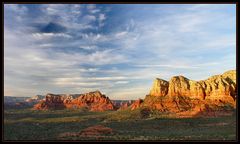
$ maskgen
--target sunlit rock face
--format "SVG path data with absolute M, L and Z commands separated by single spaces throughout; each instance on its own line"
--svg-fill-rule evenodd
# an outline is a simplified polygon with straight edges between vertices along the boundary
M 236 70 L 231 70 L 226 72 L 221 75 L 212 76 L 205 80 L 197 81 L 191 80 L 183 76 L 175 76 L 171 78 L 169 82 L 158 78 L 153 82 L 153 86 L 149 94 L 145 97 L 144 102 L 141 106 L 146 106 L 152 109 L 158 109 L 159 111 L 182 112 L 189 112 L 188 114 L 194 115 L 196 113 L 200 111 L 212 109 L 223 109 L 229 107 L 236 108 L 236 100 L 235 102 L 236 96 Z
M 62 94 L 64 95 L 48 94 L 46 96 L 46 100 L 35 105 L 34 108 L 35 109 L 39 110 L 50 109 L 65 109 L 63 108 L 71 109 L 75 109 L 85 107 L 91 111 L 100 111 L 113 110 L 114 108 L 114 106 L 109 98 L 102 94 L 101 93 L 100 91 L 93 91 L 95 92 L 91 92 L 83 94 L 68 95 Z
M 166 80 L 157 79 L 155 80 L 152 88 L 149 95 L 154 96 L 167 96 L 171 97 L 178 96 L 186 96 L 191 98 L 195 98 L 203 100 L 206 99 L 220 99 L 229 97 L 233 97 L 233 101 L 236 96 L 236 71 L 232 70 L 224 73 L 225 74 L 213 76 L 205 80 L 199 81 L 190 80 L 187 78 L 183 76 L 175 76 L 171 78 L 169 82 L 165 81 Z
M 131 110 L 134 110 L 140 107 L 143 102 L 143 100 L 141 99 L 139 99 L 135 101 L 131 104 L 130 108 L 131 106 Z
M 150 92 L 150 95 L 157 96 L 164 96 L 168 94 L 168 92 L 169 82 L 162 79 L 157 78 L 157 80 L 156 78 L 153 84 L 153 86 Z

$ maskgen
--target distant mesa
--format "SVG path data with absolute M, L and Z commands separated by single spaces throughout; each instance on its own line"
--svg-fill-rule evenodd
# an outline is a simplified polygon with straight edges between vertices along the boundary
M 100 92 L 101 91 L 93 91 L 95 92 L 91 92 L 83 94 L 73 94 L 75 95 L 67 94 L 50 94 L 50 93 L 46 95 L 45 100 L 35 105 L 33 109 L 38 110 L 57 109 L 65 109 L 63 108 L 71 109 L 86 108 L 91 111 L 99 111 L 114 110 L 115 108 L 111 100 Z

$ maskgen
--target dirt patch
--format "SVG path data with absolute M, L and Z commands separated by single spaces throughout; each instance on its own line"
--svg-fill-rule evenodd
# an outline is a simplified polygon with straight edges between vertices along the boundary
M 77 132 L 66 132 L 59 135 L 60 138 L 69 137 L 93 137 L 102 136 L 106 135 L 113 134 L 113 130 L 111 128 L 100 125 L 95 125 L 97 126 L 92 126 L 82 130 L 83 131 Z

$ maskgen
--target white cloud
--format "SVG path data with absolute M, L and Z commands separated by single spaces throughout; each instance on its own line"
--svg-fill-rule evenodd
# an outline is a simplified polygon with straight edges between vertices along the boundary
M 127 77 L 119 76 L 117 77 L 96 77 L 88 78 L 86 79 L 93 80 L 98 80 L 105 81 L 116 80 L 120 80 L 129 79 Z
M 153 65 L 149 64 L 151 65 L 135 65 L 138 67 L 164 67 L 171 68 L 176 69 L 174 68 L 187 69 L 191 69 L 200 68 L 196 66 L 179 65 L 175 64 L 177 65 L 165 65 L 167 64 L 163 65 L 165 64 L 159 65 Z
M 99 18 L 98 19 L 99 23 L 99 27 L 103 27 L 105 25 L 104 20 L 106 20 L 106 15 L 102 13 L 100 15 L 99 13 Z
M 128 79 L 128 77 L 118 76 L 113 76 L 111 77 L 74 77 L 62 78 L 58 78 L 54 81 L 61 82 L 67 82 L 82 81 L 89 81 L 87 82 L 92 81 L 90 82 L 95 81 L 113 81 L 120 80 L 124 80 Z
M 87 4 L 87 6 L 86 7 L 89 13 L 94 14 L 99 13 L 101 10 L 97 8 L 95 4 Z
M 80 48 L 88 50 L 93 50 L 97 48 L 99 48 L 95 45 L 81 45 Z
M 85 17 L 84 15 L 84 19 L 91 22 L 91 21 L 95 21 L 96 20 L 96 16 L 92 15 L 86 15 Z
M 114 53 L 110 50 L 107 50 L 103 51 L 97 51 L 94 53 L 87 56 L 87 60 L 88 62 L 96 65 L 111 64 L 117 63 L 126 62 L 127 60 L 124 55 L 119 54 L 115 53 Z
M 116 81 L 115 84 L 125 84 L 129 83 L 129 81 Z
M 52 47 L 54 46 L 54 45 L 50 43 L 43 43 L 45 44 L 40 44 L 39 47 L 49 47 L 47 48 Z
M 65 5 L 59 4 L 47 4 L 49 5 L 44 5 L 45 7 L 45 11 L 50 15 L 58 15 L 61 11 L 61 9 L 65 9 Z
M 72 86 L 73 87 L 80 86 L 86 88 L 87 87 L 100 86 L 101 84 L 102 83 L 92 82 L 56 82 L 55 84 L 63 87 L 67 87 Z
M 88 11 L 93 14 L 98 13 L 102 10 L 99 9 L 93 9 Z
M 66 38 L 72 38 L 72 36 L 68 34 L 64 33 L 34 33 L 32 34 L 34 38 L 39 39 L 44 39 L 55 38 L 59 37 Z
M 116 35 L 115 35 L 117 38 L 125 36 L 128 32 L 127 31 L 124 31 L 116 33 Z
M 106 19 L 106 18 L 105 14 L 99 14 L 99 21 L 102 21 Z
M 72 14 L 80 16 L 82 14 L 81 10 L 82 6 L 79 4 L 73 4 L 75 5 L 71 5 L 70 10 Z

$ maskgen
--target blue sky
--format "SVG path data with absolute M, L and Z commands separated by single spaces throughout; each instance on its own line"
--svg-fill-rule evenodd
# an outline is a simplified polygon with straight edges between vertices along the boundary
M 32 96 L 37 94 L 56 93 L 83 93 L 91 91 L 98 90 L 110 97 L 112 99 L 131 99 L 144 98 L 149 92 L 155 78 L 161 78 L 167 80 L 176 75 L 184 75 L 190 79 L 197 80 L 207 79 L 209 76 L 219 74 L 232 69 L 236 69 L 236 5 L 231 4 L 133 4 L 26 4 L 4 4 L 4 96 Z

